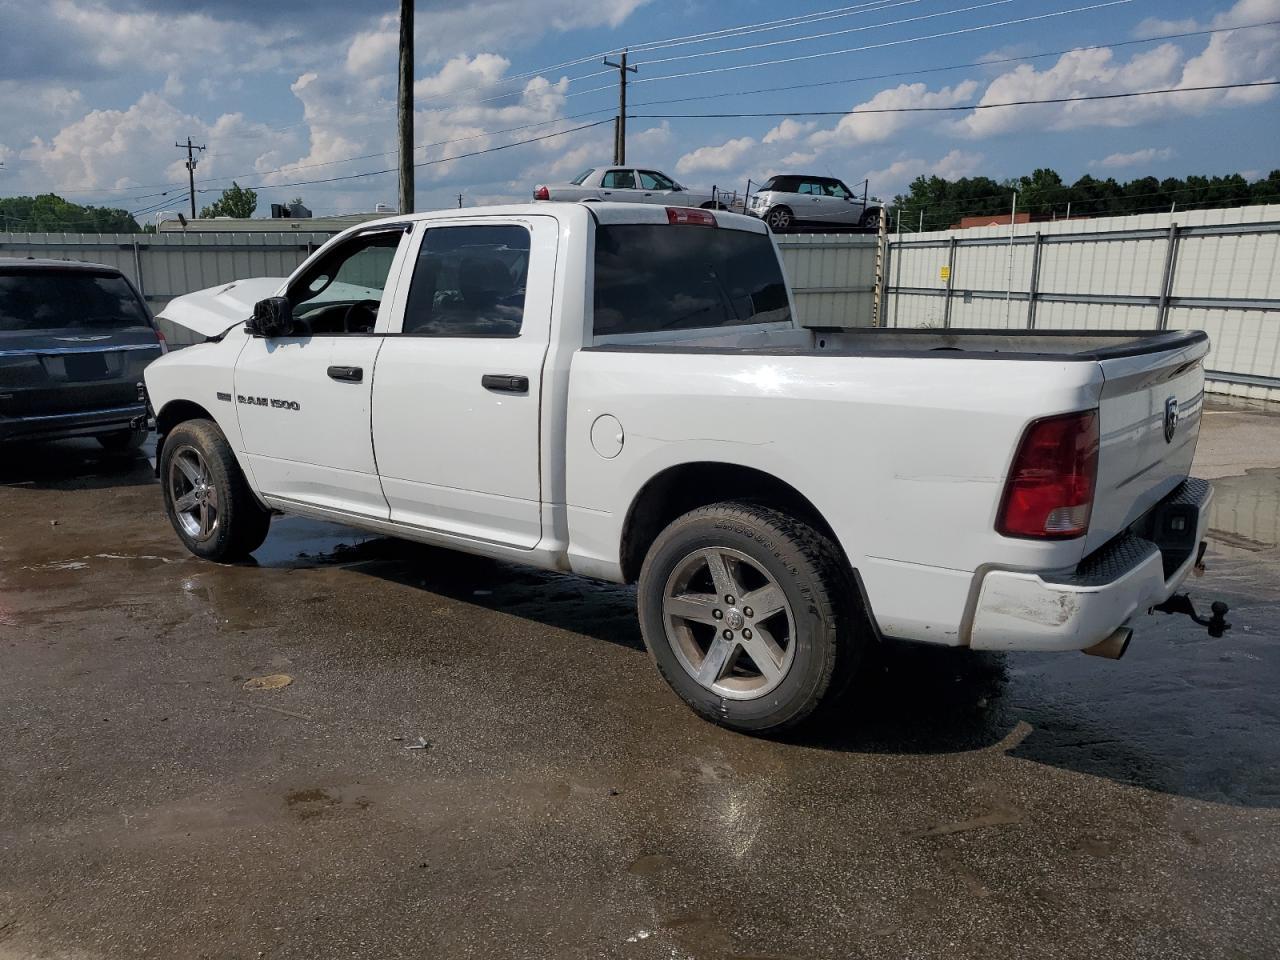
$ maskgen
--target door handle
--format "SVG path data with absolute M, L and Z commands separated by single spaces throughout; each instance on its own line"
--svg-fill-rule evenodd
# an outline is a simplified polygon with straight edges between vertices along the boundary
M 529 389 L 529 380 L 528 376 L 497 374 L 484 374 L 481 379 L 482 388 L 493 391 L 516 393 L 527 393 Z
M 337 381 L 359 383 L 363 381 L 363 371 L 362 367 L 356 366 L 328 366 L 327 373 L 330 378 Z

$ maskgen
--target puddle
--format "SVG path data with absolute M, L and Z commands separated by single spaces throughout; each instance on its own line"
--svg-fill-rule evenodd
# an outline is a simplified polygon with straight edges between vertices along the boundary
M 1280 544 L 1280 469 L 1252 469 L 1242 476 L 1219 478 L 1212 481 L 1215 492 L 1210 514 L 1209 535 L 1212 539 L 1243 549 L 1262 550 L 1273 548 Z
M 386 538 L 348 527 L 297 517 L 278 517 L 272 522 L 270 533 L 265 542 L 252 556 L 257 566 L 292 569 L 352 563 L 384 558 L 391 542 Z

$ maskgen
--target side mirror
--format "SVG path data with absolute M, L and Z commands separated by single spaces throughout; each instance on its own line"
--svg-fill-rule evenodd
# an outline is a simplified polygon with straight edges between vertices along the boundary
M 290 301 L 285 297 L 269 297 L 255 303 L 253 313 L 246 325 L 246 331 L 252 335 L 270 338 L 285 336 L 291 332 L 293 325 Z

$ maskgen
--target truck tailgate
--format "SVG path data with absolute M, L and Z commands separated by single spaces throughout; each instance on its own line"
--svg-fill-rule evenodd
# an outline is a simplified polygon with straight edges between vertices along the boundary
M 1099 361 L 1105 379 L 1099 403 L 1100 448 L 1096 496 L 1084 553 L 1091 553 L 1116 536 L 1171 491 L 1189 474 L 1195 452 L 1203 405 L 1203 359 L 1209 345 L 1202 341 L 1175 348 L 1140 351 Z

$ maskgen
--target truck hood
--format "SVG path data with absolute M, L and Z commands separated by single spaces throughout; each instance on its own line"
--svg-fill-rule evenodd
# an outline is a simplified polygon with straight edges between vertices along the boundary
M 257 301 L 275 295 L 286 282 L 286 278 L 254 278 L 235 281 L 177 297 L 164 308 L 157 318 L 189 330 L 202 337 L 217 336 L 236 324 L 249 318 Z

